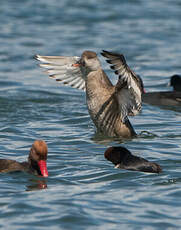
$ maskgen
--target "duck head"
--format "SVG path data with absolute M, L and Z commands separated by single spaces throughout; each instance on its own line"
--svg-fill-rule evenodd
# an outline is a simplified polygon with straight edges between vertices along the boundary
M 45 142 L 46 141 L 40 140 L 36 140 L 33 144 L 30 150 L 28 161 L 31 166 L 32 169 L 36 171 L 38 175 L 40 175 L 44 177 L 48 177 L 48 172 L 46 163 L 47 159 L 48 148 Z
M 105 151 L 104 156 L 105 158 L 110 161 L 115 165 L 117 165 L 121 163 L 126 155 L 131 155 L 130 151 L 123 147 L 110 147 Z
M 91 72 L 94 71 L 98 70 L 101 66 L 101 65 L 96 53 L 92 51 L 84 51 L 81 56 L 80 60 L 75 64 L 74 65 L 75 68 L 76 66 L 82 68 L 82 69 L 85 74 L 86 75 Z
M 181 76 L 177 74 L 176 74 L 172 76 L 171 75 L 170 82 L 170 86 L 172 86 L 175 91 L 181 91 Z

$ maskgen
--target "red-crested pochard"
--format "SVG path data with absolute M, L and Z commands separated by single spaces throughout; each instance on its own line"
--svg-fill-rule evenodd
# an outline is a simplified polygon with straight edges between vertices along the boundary
M 33 144 L 30 150 L 29 156 L 27 162 L 22 162 L 20 163 L 14 160 L 2 159 L 0 159 L 0 173 L 5 173 L 17 171 L 23 171 L 37 175 L 45 177 L 48 177 L 48 172 L 46 163 L 47 159 L 47 157 L 48 149 L 46 144 L 45 141 L 41 140 L 36 140 Z

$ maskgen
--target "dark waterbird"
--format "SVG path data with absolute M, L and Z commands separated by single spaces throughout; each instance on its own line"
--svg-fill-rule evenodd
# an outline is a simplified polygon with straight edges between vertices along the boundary
M 86 99 L 89 113 L 98 131 L 106 135 L 113 137 L 121 137 L 128 138 L 136 136 L 134 129 L 129 121 L 128 116 L 136 115 L 141 109 L 141 88 L 140 83 L 135 73 L 129 68 L 123 55 L 115 53 L 104 51 L 100 54 L 107 58 L 107 62 L 111 64 L 111 68 L 114 69 L 119 78 L 117 84 L 114 86 L 102 68 L 99 60 L 95 52 L 89 51 L 84 51 L 80 57 L 72 56 L 73 57 L 57 56 L 44 56 L 36 55 L 36 59 L 42 62 L 41 67 L 45 68 L 50 77 L 63 84 L 86 91 Z
M 173 91 L 169 91 L 153 92 L 145 92 L 143 82 L 141 78 L 140 79 L 142 86 L 142 101 L 145 103 L 153 105 L 162 106 L 181 106 L 181 76 L 179 75 L 172 75 L 170 79 L 170 86 L 174 87 L 173 88 Z
M 115 168 L 125 169 L 128 170 L 145 172 L 152 173 L 158 173 L 162 172 L 162 171 L 161 167 L 157 163 L 151 162 L 143 158 L 132 155 L 132 154 L 129 150 L 124 147 L 110 147 L 105 151 L 104 155 L 106 159 L 112 162 L 115 166 Z
M 47 165 L 46 165 L 48 149 L 46 144 L 45 141 L 41 140 L 36 140 L 33 144 L 30 150 L 29 156 L 27 162 L 21 162 L 21 163 L 14 160 L 2 159 L 0 159 L 0 173 L 5 173 L 18 171 L 22 171 L 45 177 L 48 177 Z

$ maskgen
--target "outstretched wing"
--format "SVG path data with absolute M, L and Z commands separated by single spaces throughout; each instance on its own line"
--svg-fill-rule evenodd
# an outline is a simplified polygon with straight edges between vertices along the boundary
M 106 51 L 103 50 L 102 55 L 108 59 L 106 60 L 110 65 L 111 63 L 111 69 L 115 70 L 115 74 L 119 75 L 119 78 L 117 83 L 115 87 L 116 91 L 115 95 L 116 95 L 118 102 L 120 110 L 121 115 L 123 120 L 129 115 L 136 115 L 141 109 L 141 87 L 140 82 L 136 74 L 129 68 L 123 55 Z
M 71 87 L 83 90 L 85 91 L 85 80 L 81 70 L 81 67 L 77 64 L 76 64 L 80 59 L 80 57 L 72 56 L 74 57 L 56 56 L 44 56 L 36 55 L 35 58 L 43 63 L 44 64 L 39 64 L 39 66 L 44 68 L 47 70 L 45 71 L 49 76 L 49 77 L 54 79 L 59 82 L 65 85 L 71 86 Z

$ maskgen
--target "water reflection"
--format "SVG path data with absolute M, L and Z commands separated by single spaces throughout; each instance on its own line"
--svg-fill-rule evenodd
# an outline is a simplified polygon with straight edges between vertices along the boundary
M 160 109 L 167 110 L 171 110 L 177 112 L 181 112 L 181 96 L 179 98 L 176 98 L 176 100 L 180 103 L 177 105 L 160 105 L 157 103 L 155 103 L 151 102 L 153 103 L 145 102 L 143 103 L 146 104 L 150 104 L 150 105 L 159 107 Z M 166 100 L 165 102 L 167 102 Z M 181 95 L 181 92 L 180 94 Z
M 151 139 L 152 138 L 159 137 L 159 136 L 151 132 L 147 131 L 141 131 L 139 135 L 138 133 L 138 137 L 141 138 L 147 138 Z
M 105 145 L 106 146 L 111 143 L 114 142 L 120 143 L 120 144 L 125 142 L 126 141 L 134 139 L 132 138 L 115 137 L 110 137 L 103 134 L 99 132 L 97 132 L 92 136 L 91 140 L 95 142 L 97 144 Z M 136 138 L 135 136 L 134 138 Z
M 48 188 L 46 182 L 46 180 L 42 179 L 44 180 L 36 179 L 31 179 L 30 178 L 29 183 L 26 187 L 27 187 L 26 191 L 32 191 L 37 190 L 46 189 Z
M 113 142 L 119 143 L 120 144 L 125 143 L 125 141 L 127 142 L 137 138 L 146 138 L 151 139 L 156 137 L 160 137 L 154 133 L 144 130 L 139 133 L 138 133 L 136 137 L 132 138 L 128 138 L 112 137 L 104 136 L 103 134 L 99 133 L 95 133 L 94 136 L 92 136 L 91 140 L 95 142 L 97 144 L 105 145 L 106 146 Z

